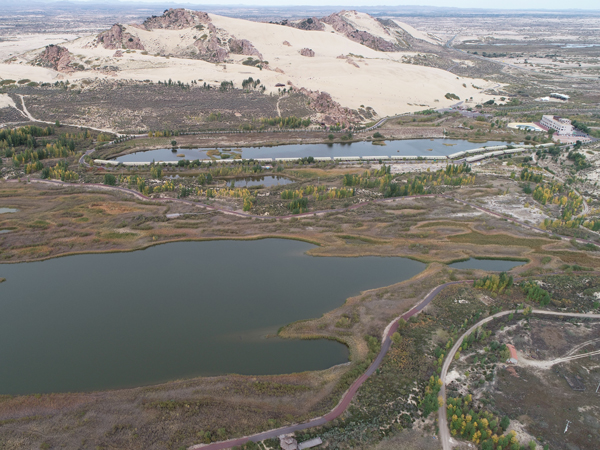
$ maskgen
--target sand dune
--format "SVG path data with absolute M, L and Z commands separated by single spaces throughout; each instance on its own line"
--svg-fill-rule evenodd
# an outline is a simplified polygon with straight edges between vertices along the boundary
M 185 82 L 200 80 L 216 84 L 222 81 L 233 81 L 238 88 L 247 77 L 259 78 L 269 93 L 276 93 L 278 83 L 329 93 L 340 105 L 355 109 L 369 105 L 381 116 L 448 106 L 456 102 L 444 97 L 446 93 L 454 93 L 462 99 L 472 97 L 476 103 L 491 99 L 472 85 L 485 88 L 489 84 L 484 80 L 463 78 L 440 69 L 402 63 L 402 57 L 414 52 L 380 52 L 353 41 L 326 25 L 325 31 L 306 31 L 283 25 L 253 22 L 210 14 L 211 23 L 225 35 L 250 41 L 268 63 L 268 68 L 262 69 L 240 64 L 249 56 L 230 54 L 226 63 L 214 63 L 191 58 L 195 50 L 194 43 L 202 32 L 194 28 L 175 30 L 159 29 L 147 30 L 132 26 L 124 26 L 123 30 L 140 39 L 146 51 L 123 51 L 123 57 L 115 57 L 115 50 L 109 50 L 95 44 L 95 36 L 88 36 L 63 44 L 72 54 L 74 61 L 85 66 L 87 70 L 70 73 L 59 73 L 50 69 L 30 65 L 41 54 L 39 50 L 26 53 L 10 64 L 0 64 L 0 77 L 4 79 L 29 79 L 35 81 L 77 80 L 88 78 L 147 80 L 157 81 L 170 79 Z M 385 27 L 365 13 L 343 12 L 346 18 L 359 29 L 390 41 L 395 39 Z M 403 24 L 399 23 L 409 33 L 418 38 L 434 42 L 431 38 Z M 314 57 L 302 56 L 299 51 L 306 48 L 314 50 Z M 155 54 L 179 56 L 156 56 Z

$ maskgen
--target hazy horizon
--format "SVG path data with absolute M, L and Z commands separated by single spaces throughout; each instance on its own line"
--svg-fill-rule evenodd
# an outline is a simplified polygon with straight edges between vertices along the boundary
M 491 10 L 505 11 L 510 10 L 535 11 L 568 11 L 579 10 L 600 11 L 596 0 L 577 0 L 570 2 L 568 8 L 564 8 L 564 2 L 560 0 L 531 0 L 525 4 L 518 0 L 505 0 L 500 6 L 498 2 L 474 0 L 456 0 L 449 6 L 445 0 L 422 0 L 418 2 L 412 1 L 401 3 L 395 0 L 377 0 L 370 2 L 363 0 L 328 0 L 324 2 L 317 0 L 306 0 L 301 3 L 296 0 L 224 0 L 207 2 L 195 0 L 175 1 L 153 0 L 111 0 L 100 2 L 96 0 L 36 0 L 30 3 L 74 3 L 92 5 L 97 4 L 105 6 L 112 4 L 126 5 L 131 4 L 147 4 L 158 5 L 162 4 L 166 7 L 180 6 L 209 7 L 221 7 L 225 6 L 240 7 L 263 7 L 296 8 L 308 7 L 331 8 L 376 8 L 381 7 L 404 8 L 413 8 L 426 7 L 450 9 Z M 23 3 L 13 0 L 0 0 L 0 4 L 7 3 Z

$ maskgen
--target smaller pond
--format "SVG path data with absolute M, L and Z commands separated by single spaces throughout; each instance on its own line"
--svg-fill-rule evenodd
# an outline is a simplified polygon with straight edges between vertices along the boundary
M 267 187 L 289 184 L 295 182 L 294 181 L 282 176 L 274 175 L 268 175 L 264 176 L 253 176 L 236 178 L 222 179 L 215 180 L 220 186 L 224 183 L 229 187 L 233 181 L 235 183 L 235 187 L 248 187 L 261 185 Z M 173 175 L 165 176 L 166 179 L 175 180 L 182 179 L 186 176 L 182 176 L 178 175 Z
M 13 213 L 18 212 L 18 209 L 12 208 L 10 208 L 0 207 L 0 214 L 7 213 Z
M 468 260 L 449 264 L 449 267 L 460 269 L 476 269 L 488 271 L 496 271 L 500 272 L 504 271 L 508 271 L 518 266 L 526 264 L 526 262 L 495 259 L 479 259 L 471 258 Z
M 235 187 L 247 187 L 263 185 L 263 186 L 268 187 L 279 185 L 283 185 L 293 183 L 293 180 L 280 176 L 258 176 L 239 178 L 225 180 L 229 186 L 233 182 L 235 182 Z

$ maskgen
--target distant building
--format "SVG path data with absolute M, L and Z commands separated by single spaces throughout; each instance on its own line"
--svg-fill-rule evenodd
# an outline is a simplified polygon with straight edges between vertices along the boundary
M 540 124 L 550 129 L 554 129 L 558 135 L 572 135 L 574 131 L 574 128 L 569 119 L 562 118 L 555 116 L 548 115 L 544 115 L 541 120 Z
M 512 344 L 507 344 L 507 348 L 508 348 L 510 352 L 510 356 L 507 360 L 506 362 L 510 364 L 517 364 L 518 362 L 518 357 L 517 352 L 515 348 Z
M 555 98 L 560 100 L 567 101 L 570 99 L 570 96 L 564 94 L 556 93 L 551 93 L 550 96 L 551 98 Z

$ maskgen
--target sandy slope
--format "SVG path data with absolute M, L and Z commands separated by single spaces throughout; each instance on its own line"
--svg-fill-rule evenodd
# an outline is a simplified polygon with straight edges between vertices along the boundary
M 237 87 L 248 77 L 259 78 L 269 92 L 277 92 L 276 84 L 290 82 L 299 87 L 327 92 L 342 105 L 352 108 L 371 106 L 381 116 L 419 110 L 448 106 L 456 102 L 443 98 L 446 93 L 455 93 L 462 99 L 472 97 L 478 102 L 490 99 L 473 86 L 485 87 L 489 84 L 483 80 L 460 78 L 444 70 L 401 63 L 402 56 L 413 53 L 389 53 L 379 52 L 352 41 L 328 28 L 325 32 L 301 30 L 274 24 L 260 23 L 214 15 L 210 15 L 215 26 L 228 31 L 230 35 L 251 41 L 269 63 L 272 70 L 262 70 L 240 64 L 248 56 L 230 55 L 235 63 L 217 64 L 192 59 L 158 57 L 153 55 L 160 52 L 187 54 L 191 50 L 194 39 L 200 32 L 196 29 L 147 31 L 127 26 L 126 31 L 140 38 L 149 54 L 143 56 L 141 51 L 126 53 L 120 58 L 114 57 L 115 51 L 89 45 L 94 37 L 86 37 L 64 44 L 79 61 L 102 66 L 117 66 L 119 70 L 115 72 L 94 70 L 79 71 L 72 74 L 63 74 L 26 64 L 36 56 L 32 51 L 12 64 L 0 64 L 0 78 L 22 79 L 26 78 L 37 81 L 54 81 L 58 79 L 107 78 L 157 81 L 170 79 L 185 82 L 198 80 L 215 83 L 230 79 Z M 350 18 L 360 28 L 390 39 L 386 29 L 369 16 L 360 13 Z M 313 58 L 301 56 L 299 50 L 310 47 L 316 54 Z M 345 59 L 339 59 L 340 55 L 351 56 L 352 65 Z M 410 30 L 411 34 L 419 35 L 418 31 Z M 284 41 L 290 42 L 291 46 L 283 45 Z M 285 73 L 276 72 L 276 67 Z
M 373 35 L 380 37 L 393 43 L 395 40 L 385 28 L 376 20 L 375 20 L 368 14 L 355 11 L 345 11 L 339 14 L 344 17 L 353 25 L 358 29 L 366 31 Z
M 42 47 L 51 44 L 60 44 L 75 39 L 82 34 L 65 33 L 63 34 L 32 34 L 8 36 L 3 36 L 2 41 L 0 41 L 0 60 L 3 60 L 15 55 L 18 55 L 24 52 Z
M 415 38 L 420 39 L 435 45 L 438 45 L 443 42 L 440 38 L 434 39 L 429 35 L 416 29 L 408 24 L 395 20 L 393 21 L 399 26 L 406 32 Z
M 17 108 L 16 107 L 16 106 L 13 99 L 6 94 L 0 94 L 0 108 L 13 107 Z

